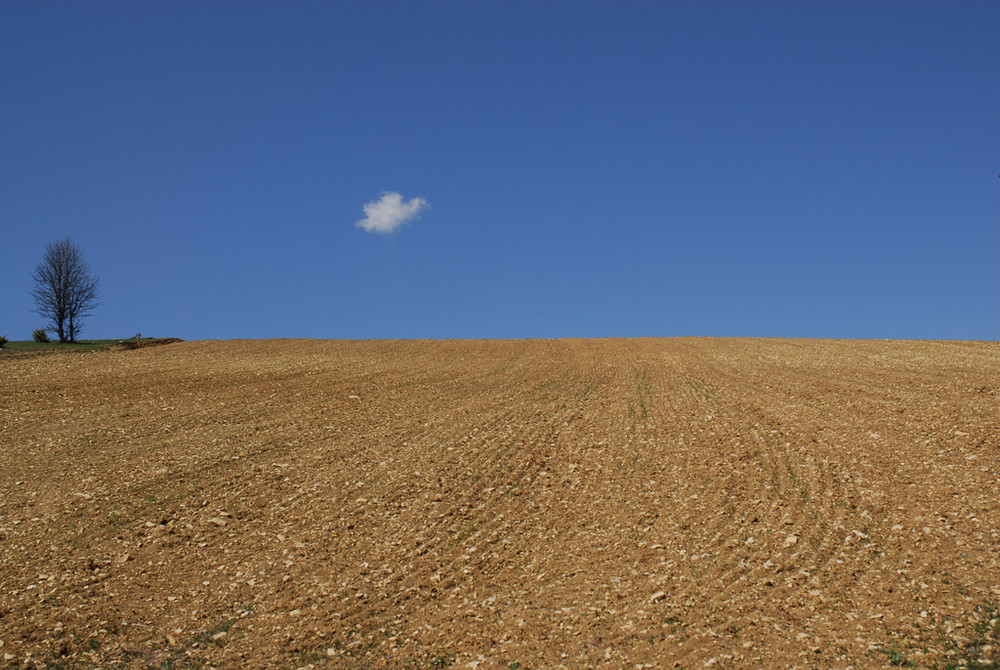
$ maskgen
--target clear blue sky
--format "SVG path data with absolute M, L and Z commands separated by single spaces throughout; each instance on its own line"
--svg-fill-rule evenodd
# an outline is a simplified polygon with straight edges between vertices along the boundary
M 991 1 L 627 2 L 484 1 L 232 2 L 73 2 L 0 3 L 0 334 L 24 340 L 45 321 L 32 313 L 30 274 L 48 242 L 70 235 L 82 247 L 102 286 L 102 305 L 85 326 L 83 337 L 174 336 L 185 338 L 488 338 L 700 335 L 1000 340 L 1000 2 Z M 357 226 L 384 193 L 416 217 L 389 233 Z

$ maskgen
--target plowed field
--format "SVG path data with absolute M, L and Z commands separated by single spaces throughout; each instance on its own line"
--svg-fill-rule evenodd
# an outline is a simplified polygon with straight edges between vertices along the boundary
M 962 662 L 1000 662 L 1000 346 L 996 343 L 718 339 L 329 342 L 321 341 L 192 342 L 137 350 L 0 357 L 0 666 L 44 668 L 537 668 L 954 666 Z

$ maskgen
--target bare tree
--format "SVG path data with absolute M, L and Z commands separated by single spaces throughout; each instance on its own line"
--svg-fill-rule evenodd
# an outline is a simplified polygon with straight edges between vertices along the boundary
M 98 278 L 92 275 L 79 247 L 71 238 L 67 237 L 57 242 L 48 244 L 42 260 L 35 268 L 33 275 L 35 287 L 32 293 L 35 303 L 35 312 L 50 319 L 61 343 L 74 342 L 82 329 L 83 318 L 98 306 Z

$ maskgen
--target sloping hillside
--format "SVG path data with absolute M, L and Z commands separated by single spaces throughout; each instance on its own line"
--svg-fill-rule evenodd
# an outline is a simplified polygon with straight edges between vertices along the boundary
M 11 357 L 0 364 L 0 667 L 109 668 L 410 668 L 867 667 L 902 664 L 943 668 L 964 658 L 1000 661 L 1000 345 L 993 343 L 719 339 L 332 342 L 320 341 L 192 342 L 132 351 Z

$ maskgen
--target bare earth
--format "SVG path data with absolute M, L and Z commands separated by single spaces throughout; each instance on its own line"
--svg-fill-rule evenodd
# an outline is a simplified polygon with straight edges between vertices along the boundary
M 875 667 L 907 664 L 946 668 L 965 661 L 1000 664 L 1000 343 L 951 342 L 695 339 L 630 340 L 329 342 L 321 341 L 192 342 L 128 351 L 0 357 L 0 668 L 408 668 Z

